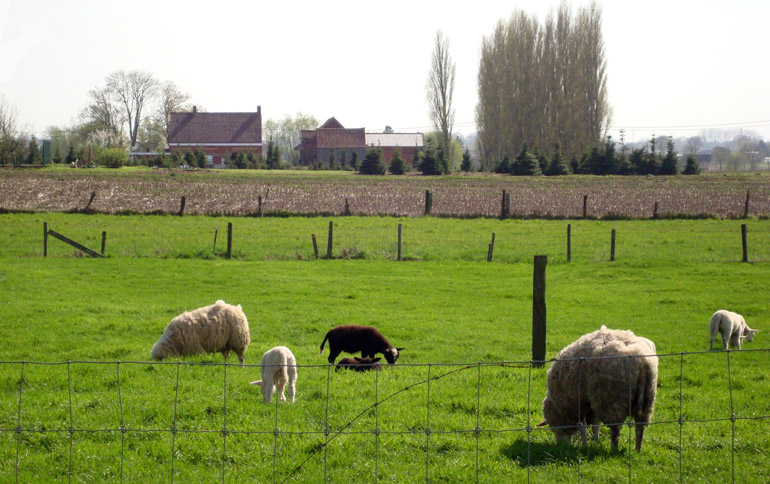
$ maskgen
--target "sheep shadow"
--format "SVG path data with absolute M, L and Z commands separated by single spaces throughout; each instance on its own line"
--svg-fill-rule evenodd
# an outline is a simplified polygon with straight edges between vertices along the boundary
M 614 455 L 622 455 L 626 452 L 623 448 L 614 453 L 599 444 L 591 442 L 585 446 L 566 444 L 535 442 L 529 442 L 525 439 L 519 439 L 501 447 L 501 454 L 517 463 L 518 467 L 525 468 L 529 466 L 541 466 L 551 464 L 575 464 L 579 461 L 584 462 L 607 458 Z

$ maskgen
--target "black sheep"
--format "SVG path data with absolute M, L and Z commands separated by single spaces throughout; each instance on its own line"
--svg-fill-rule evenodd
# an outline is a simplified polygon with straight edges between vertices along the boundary
M 325 342 L 329 340 L 330 353 L 328 359 L 328 363 L 334 363 L 340 352 L 355 353 L 360 351 L 362 358 L 374 358 L 376 353 L 382 353 L 388 363 L 394 365 L 400 353 L 405 348 L 396 348 L 374 327 L 355 325 L 340 325 L 329 330 L 321 344 L 319 354 L 323 353 Z

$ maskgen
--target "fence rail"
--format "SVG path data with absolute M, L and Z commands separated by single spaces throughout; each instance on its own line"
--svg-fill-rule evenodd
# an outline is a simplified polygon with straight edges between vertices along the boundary
M 316 387 L 326 389 L 318 398 L 323 404 L 315 418 L 323 420 L 322 429 L 281 429 L 278 414 L 289 410 L 276 394 L 270 407 L 272 428 L 255 429 L 240 427 L 230 419 L 241 420 L 244 409 L 228 404 L 228 375 L 239 367 L 225 363 L 117 361 L 83 361 L 60 362 L 0 361 L 0 370 L 8 377 L 18 366 L 18 388 L 14 399 L 8 390 L 4 394 L 1 435 L 15 436 L 14 463 L 4 462 L 0 469 L 14 469 L 2 479 L 7 482 L 23 482 L 28 436 L 48 434 L 64 436 L 69 448 L 50 456 L 50 466 L 65 465 L 67 482 L 78 480 L 79 470 L 73 459 L 78 435 L 114 434 L 120 436 L 119 470 L 115 471 L 114 480 L 122 483 L 127 476 L 127 455 L 137 451 L 126 447 L 131 435 L 165 434 L 170 436 L 167 464 L 167 482 L 176 482 L 178 471 L 175 467 L 180 460 L 178 439 L 182 436 L 203 435 L 220 438 L 219 481 L 226 482 L 229 473 L 237 473 L 230 452 L 239 452 L 237 436 L 272 437 L 271 482 L 298 480 L 318 481 L 331 482 L 340 471 L 338 459 L 329 457 L 330 444 L 340 437 L 353 436 L 370 441 L 374 446 L 372 482 L 378 482 L 391 471 L 383 463 L 383 438 L 424 437 L 424 480 L 429 483 L 437 467 L 442 465 L 442 448 L 431 440 L 455 435 L 471 437 L 470 454 L 464 456 L 476 482 L 480 482 L 480 449 L 488 443 L 481 438 L 520 434 L 520 443 L 526 438 L 526 446 L 517 457 L 526 472 L 527 482 L 532 482 L 532 472 L 544 449 L 553 456 L 565 450 L 556 444 L 546 428 L 534 426 L 531 417 L 539 412 L 532 394 L 543 395 L 544 371 L 537 366 L 541 361 L 508 361 L 498 362 L 402 364 L 374 373 L 374 401 L 362 400 L 350 415 L 336 425 L 330 421 L 330 407 L 337 398 L 330 383 L 338 377 L 332 365 L 297 365 L 301 375 L 311 371 L 325 375 L 325 381 L 315 381 Z M 745 349 L 741 351 L 681 352 L 656 355 L 661 363 L 661 375 L 667 383 L 678 382 L 678 389 L 668 389 L 666 396 L 658 395 L 658 403 L 679 410 L 649 424 L 656 429 L 674 427 L 678 429 L 676 456 L 679 482 L 684 482 L 686 473 L 683 468 L 684 428 L 694 424 L 730 422 L 729 467 L 732 482 L 736 481 L 736 424 L 740 422 L 767 422 L 770 414 L 736 412 L 734 396 L 742 392 L 752 393 L 744 384 L 736 385 L 732 360 L 736 354 L 746 357 L 770 355 L 770 349 Z M 129 367 L 173 369 L 173 416 L 168 426 L 131 427 L 124 405 L 130 377 L 120 371 Z M 100 428 L 78 428 L 74 419 L 73 396 L 77 396 L 73 367 L 114 367 L 112 387 L 118 403 L 116 414 L 109 416 L 114 425 Z M 688 376 L 684 369 L 686 358 L 700 358 L 726 362 L 727 387 L 722 390 L 729 395 L 729 406 L 718 415 L 688 417 L 683 410 L 683 402 L 700 389 L 685 387 Z M 180 426 L 181 414 L 180 386 L 183 382 L 181 369 L 202 368 L 208 377 L 204 385 L 212 387 L 214 373 L 221 370 L 221 425 L 214 428 L 186 428 Z M 66 424 L 57 426 L 55 421 L 37 422 L 22 411 L 32 397 L 25 394 L 26 373 L 37 367 L 66 368 Z M 526 424 L 500 428 L 484 427 L 482 398 L 489 389 L 484 383 L 492 369 L 520 378 L 526 387 L 526 415 L 517 420 Z M 463 374 L 469 406 L 465 411 L 475 426 L 431 427 L 433 414 L 443 405 L 440 381 Z M 425 425 L 421 428 L 392 428 L 381 414 L 382 410 L 398 405 L 399 397 L 419 387 L 425 390 Z M 628 420 L 611 424 L 626 426 L 628 433 L 627 448 L 616 455 L 615 459 L 627 459 L 628 482 L 648 482 L 644 474 L 634 475 L 632 440 L 635 423 Z M 279 465 L 278 456 L 284 440 L 291 437 L 305 437 L 317 443 L 311 447 L 299 446 L 290 456 L 291 464 Z M 593 450 L 575 446 L 573 456 L 578 483 L 583 480 Z M 389 373 L 397 370 L 425 374 L 409 384 L 383 383 Z M 304 473 L 308 463 L 319 462 L 316 473 L 309 477 Z M 564 427 L 578 431 L 585 425 L 576 414 L 575 424 Z M 580 364 L 603 357 L 575 359 Z M 253 405 L 264 405 L 255 393 Z M 303 406 L 301 395 L 293 406 Z M 51 379 L 47 384 L 54 387 L 57 382 Z M 653 444 L 648 443 L 645 450 L 649 452 Z M 307 377 L 300 384 L 310 385 Z M 654 355 L 621 358 L 646 358 Z M 629 385 L 629 408 L 631 404 L 631 390 Z M 540 389 L 533 392 L 533 383 Z M 434 386 L 439 396 L 431 391 Z

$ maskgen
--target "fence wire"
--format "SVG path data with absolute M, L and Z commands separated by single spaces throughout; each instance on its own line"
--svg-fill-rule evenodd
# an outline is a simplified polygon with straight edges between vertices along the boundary
M 334 397 L 331 387 L 333 365 L 297 365 L 297 368 L 326 369 L 325 413 L 323 417 L 323 431 L 288 431 L 279 429 L 279 395 L 274 395 L 272 430 L 248 430 L 228 427 L 228 364 L 187 362 L 97 361 L 37 362 L 24 361 L 0 361 L 0 368 L 19 366 L 18 399 L 15 428 L 0 428 L 2 434 L 17 434 L 13 482 L 21 482 L 23 436 L 30 434 L 56 434 L 68 436 L 67 481 L 79 480 L 73 458 L 76 434 L 114 433 L 120 435 L 119 482 L 124 482 L 126 471 L 126 436 L 132 434 L 167 434 L 171 436 L 168 482 L 176 482 L 177 434 L 221 435 L 221 482 L 225 483 L 229 471 L 235 472 L 228 462 L 228 437 L 240 435 L 259 435 L 272 436 L 272 482 L 279 483 L 305 478 L 316 481 L 318 476 L 299 476 L 307 462 L 323 460 L 323 481 L 328 483 L 339 469 L 330 464 L 329 449 L 331 442 L 343 435 L 371 436 L 374 443 L 373 482 L 378 483 L 382 471 L 380 438 L 384 435 L 408 437 L 423 434 L 425 438 L 425 483 L 431 482 L 431 471 L 442 465 L 440 453 L 432 449 L 431 435 L 472 435 L 475 439 L 474 480 L 480 483 L 480 439 L 482 435 L 526 433 L 526 482 L 532 482 L 533 432 L 547 432 L 548 428 L 533 427 L 531 420 L 533 367 L 536 372 L 542 362 L 522 361 L 455 363 L 399 364 L 400 368 L 426 369 L 425 377 L 381 397 L 381 372 L 374 371 L 374 400 L 336 429 L 330 425 L 329 410 Z M 631 420 L 635 398 L 631 362 L 635 358 L 678 359 L 678 401 L 676 407 L 678 418 L 653 421 L 644 425 L 657 427 L 678 426 L 678 482 L 684 481 L 683 450 L 685 443 L 683 432 L 685 425 L 730 422 L 730 482 L 736 482 L 736 423 L 740 421 L 761 421 L 770 419 L 770 415 L 736 416 L 734 397 L 741 389 L 735 387 L 734 372 L 731 356 L 735 351 L 685 352 L 638 356 L 580 358 L 559 361 L 576 363 L 578 367 L 578 402 L 582 401 L 581 394 L 590 391 L 582 380 L 580 368 L 592 361 L 619 358 L 626 359 L 628 372 L 628 417 L 622 422 L 602 422 L 601 426 L 620 429 L 624 426 L 628 429 L 627 442 L 628 482 L 647 482 L 647 476 L 633 474 L 632 445 L 634 430 L 642 424 Z M 127 381 L 120 370 L 127 365 L 166 366 L 175 364 L 174 381 L 173 417 L 169 428 L 128 428 L 125 420 L 123 387 Z M 114 427 L 95 429 L 76 428 L 73 416 L 73 381 L 71 369 L 73 365 L 114 365 L 119 415 Z M 685 356 L 709 355 L 712 359 L 725 354 L 729 402 L 729 416 L 685 419 L 683 408 L 685 396 Z M 179 394 L 181 367 L 198 367 L 222 368 L 222 425 L 220 429 L 179 429 Z M 49 428 L 33 425 L 25 427 L 23 420 L 25 373 L 31 366 L 67 366 L 67 428 Z M 481 416 L 483 370 L 494 367 L 516 372 L 526 368 L 526 426 L 499 429 L 484 428 Z M 431 383 L 475 369 L 475 426 L 471 428 L 431 429 L 431 404 L 437 397 L 431 394 Z M 425 429 L 389 430 L 381 428 L 379 409 L 402 394 L 425 385 Z M 277 459 L 281 436 L 323 436 L 323 444 L 311 447 L 304 455 L 291 454 L 294 464 L 282 469 Z M 592 426 L 581 411 L 579 402 L 575 423 L 550 429 L 563 429 L 578 433 L 578 437 Z M 584 480 L 584 445 L 578 445 L 576 472 L 577 482 Z M 352 426 L 371 411 L 374 417 L 374 425 L 372 429 L 352 430 Z M 745 349 L 740 352 L 770 354 L 770 349 Z M 551 364 L 558 360 L 552 359 L 545 362 Z M 659 392 L 657 404 L 661 404 Z

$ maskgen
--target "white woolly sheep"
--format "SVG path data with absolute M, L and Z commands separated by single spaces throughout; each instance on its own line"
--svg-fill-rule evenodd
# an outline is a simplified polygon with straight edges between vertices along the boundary
M 263 397 L 265 403 L 269 403 L 276 387 L 280 394 L 280 401 L 287 401 L 284 392 L 286 383 L 289 382 L 289 400 L 293 403 L 295 399 L 297 372 L 297 364 L 294 356 L 290 349 L 284 346 L 277 346 L 264 353 L 261 362 L 261 373 L 262 379 L 257 381 L 251 382 L 251 384 L 260 386 Z
M 617 450 L 620 428 L 628 415 L 636 421 L 636 451 L 641 452 L 644 429 L 651 421 L 657 389 L 658 359 L 655 355 L 655 345 L 648 339 L 635 336 L 632 331 L 612 330 L 603 326 L 600 330 L 585 335 L 559 352 L 547 375 L 547 394 L 543 404 L 544 421 L 540 425 L 549 425 L 559 441 L 568 441 L 579 430 L 584 443 L 586 442 L 585 421 L 593 426 L 594 439 L 598 440 L 599 422 L 609 425 L 612 451 Z
M 748 327 L 743 317 L 739 314 L 724 310 L 718 310 L 711 317 L 709 326 L 710 338 L 710 350 L 713 350 L 714 341 L 718 332 L 721 336 L 723 350 L 728 349 L 728 342 L 731 347 L 736 347 L 740 350 L 744 340 L 749 342 L 753 341 L 754 336 L 757 331 Z
M 162 335 L 152 348 L 151 357 L 156 360 L 172 357 L 187 356 L 196 354 L 221 352 L 226 360 L 231 350 L 237 354 L 242 367 L 245 361 L 244 354 L 250 342 L 249 325 L 240 305 L 234 306 L 218 300 L 215 304 L 196 309 L 179 315 L 170 322 Z

